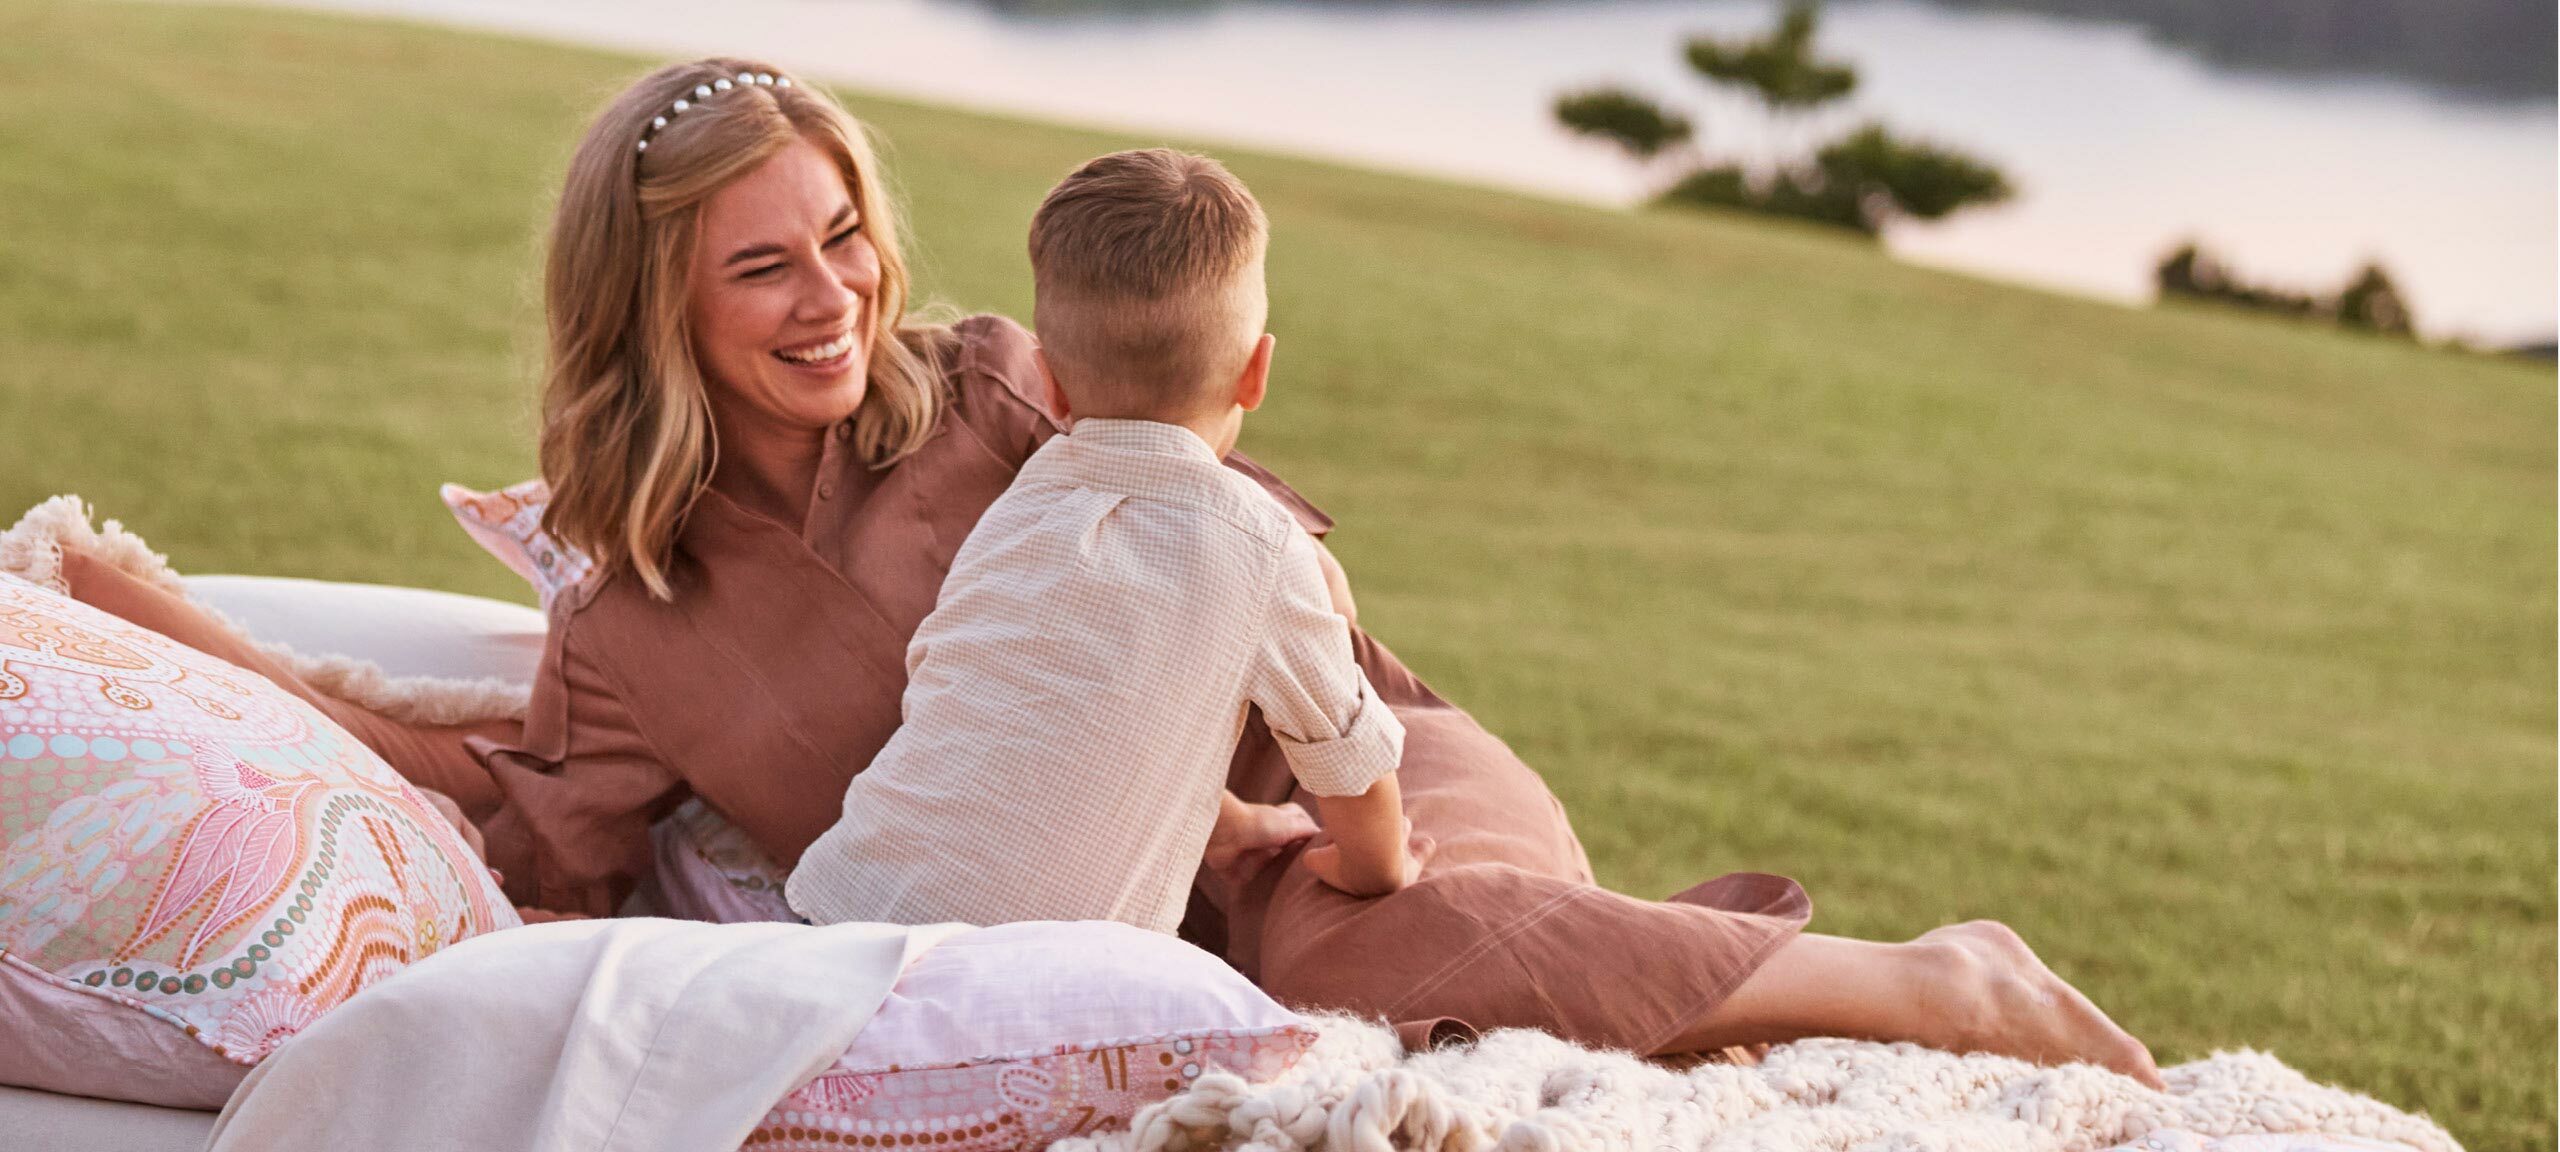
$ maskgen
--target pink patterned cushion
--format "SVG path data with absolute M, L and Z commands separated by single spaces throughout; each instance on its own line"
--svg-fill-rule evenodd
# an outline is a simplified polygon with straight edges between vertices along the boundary
M 459 939 L 520 923 L 483 866 L 425 799 L 370 751 L 307 704 L 264 679 L 23 580 L 0 574 L 0 953 L 8 994 L 0 996 L 0 1083 L 185 1107 L 221 1103 L 201 1069 L 163 1078 L 154 1063 L 126 1064 L 120 1077 L 97 1079 L 120 1061 L 166 1061 L 163 1047 L 117 1051 L 138 1017 L 179 1033 L 231 1065 L 247 1067 L 347 996 Z
M 746 1149 L 801 1150 L 898 1147 L 946 1152 L 1030 1152 L 1063 1137 L 1128 1123 L 1137 1110 L 1175 1094 L 1212 1068 L 1263 1081 L 1286 1071 L 1315 1040 L 1314 1030 L 1213 956 L 1171 937 L 1108 922 L 1040 923 L 983 928 L 950 938 L 917 960 L 844 1058 L 779 1103 L 745 1142 Z
M 485 549 L 532 585 L 545 610 L 559 591 L 576 585 L 592 568 L 592 560 L 581 551 L 555 539 L 542 529 L 541 519 L 550 497 L 546 482 L 537 477 L 485 494 L 450 482 L 442 486 L 440 496 L 466 533 Z
M 788 871 L 775 863 L 740 830 L 696 797 L 686 801 L 651 828 L 653 867 L 640 886 L 641 908 L 649 915 L 717 923 L 802 921 L 783 898 Z

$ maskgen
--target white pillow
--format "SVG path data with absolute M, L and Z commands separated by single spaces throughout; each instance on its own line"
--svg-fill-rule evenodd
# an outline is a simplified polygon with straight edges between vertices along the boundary
M 1135 1042 L 1152 1037 L 1206 1031 L 1239 1034 L 1306 1031 L 1307 1020 L 1271 999 L 1215 955 L 1174 937 L 1110 921 L 1014 923 L 980 928 L 949 937 L 914 962 L 835 1072 L 872 1072 L 974 1064 Z
M 1262 1082 L 1286 1072 L 1317 1039 L 1311 1022 L 1279 1005 L 1216 957 L 1173 937 L 1111 922 L 1026 922 L 979 929 L 949 937 L 914 961 L 843 1058 L 776 1104 L 743 1146 L 767 1152 L 933 1152 L 1036 1152 L 1065 1137 L 1125 1127 L 1140 1109 L 1174 1096 L 1215 1070 Z
M 462 680 L 492 679 L 528 686 L 534 678 L 544 645 L 547 624 L 542 613 L 524 605 L 427 589 L 266 576 L 206 575 L 183 578 L 191 595 L 236 621 L 257 640 L 282 644 L 305 656 L 342 656 L 371 661 L 393 678 L 422 677 Z

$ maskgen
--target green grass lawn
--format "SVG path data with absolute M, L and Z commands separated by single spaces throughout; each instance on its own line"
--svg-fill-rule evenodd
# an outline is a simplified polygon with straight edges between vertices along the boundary
M 1295 161 L 1230 155 L 1272 212 L 1276 389 L 1245 443 L 1334 513 L 1367 624 L 1548 774 L 1612 885 L 1655 896 L 1724 869 L 1780 870 L 1807 883 L 1824 931 L 1895 939 L 1959 917 L 2005 918 L 2170 1061 L 2243 1045 L 2445 1121 L 2474 1149 L 2554 1148 L 2554 371 L 2218 312 L 2130 310 L 1898 265 L 1862 245 L 1763 222 L 1618 213 Z M 443 515 L 436 483 L 501 484 L 530 474 L 539 232 L 554 182 L 586 113 L 639 67 L 630 59 L 416 28 L 217 8 L 0 0 L 0 434 L 0 507 L 78 491 L 195 571 L 250 571 L 420 584 L 525 598 Z M 1085 156 L 1135 141 L 854 97 L 884 136 L 929 296 L 1027 317 L 1023 227 L 1045 186 Z

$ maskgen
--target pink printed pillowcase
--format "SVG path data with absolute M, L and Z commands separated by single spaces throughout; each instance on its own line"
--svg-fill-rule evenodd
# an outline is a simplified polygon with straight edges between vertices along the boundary
M 456 484 L 444 484 L 439 495 L 465 532 L 493 556 L 532 585 L 545 612 L 558 593 L 581 582 L 594 567 L 589 556 L 551 536 L 542 528 L 542 518 L 551 496 L 546 481 L 535 477 L 492 492 L 481 492 Z
M 645 914 L 715 923 L 764 922 L 799 922 L 801 917 L 789 908 L 783 894 L 789 871 L 772 861 L 747 835 L 697 798 L 688 799 L 651 828 L 653 867 L 643 880 L 636 907 Z
M 947 939 L 913 963 L 851 1049 L 828 1070 L 778 1103 L 746 1140 L 745 1149 L 808 1152 L 895 1148 L 921 1152 L 1032 1152 L 1068 1136 L 1127 1125 L 1140 1108 L 1164 1100 L 1216 1069 L 1261 1082 L 1283 1074 L 1314 1044 L 1315 1032 L 1306 1020 L 1279 1005 L 1214 956 L 1171 937 L 1109 922 L 1038 922 L 978 929 Z
M 0 1084 L 182 1107 L 218 1107 L 247 1068 L 323 1013 L 408 964 L 464 938 L 520 923 L 486 869 L 429 803 L 373 753 L 307 703 L 262 678 L 27 581 L 0 573 Z

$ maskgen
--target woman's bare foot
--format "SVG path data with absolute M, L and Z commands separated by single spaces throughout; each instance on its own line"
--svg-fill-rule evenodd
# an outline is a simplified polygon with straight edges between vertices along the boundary
M 1995 921 L 1974 921 L 1935 929 L 1908 944 L 1922 960 L 1920 996 L 1924 1009 L 1921 1034 L 1910 1039 L 1952 1051 L 1977 1051 L 2011 1056 L 2045 1064 L 2088 1062 L 2128 1075 L 2156 1089 L 2164 1084 L 2146 1045 L 2121 1028 L 2084 995 L 2053 973 L 2014 931 Z
M 1787 943 L 1706 1016 L 1656 1054 L 1700 1053 L 1735 1045 L 1774 1043 L 1819 1036 L 1910 1042 L 1957 1052 L 1985 1052 L 2053 1064 L 2089 1061 L 2158 1088 L 2163 1084 L 2147 1049 L 2045 966 L 2016 934 L 1997 922 L 1980 921 L 1940 928 L 1905 944 L 1887 944 L 1804 932 Z

